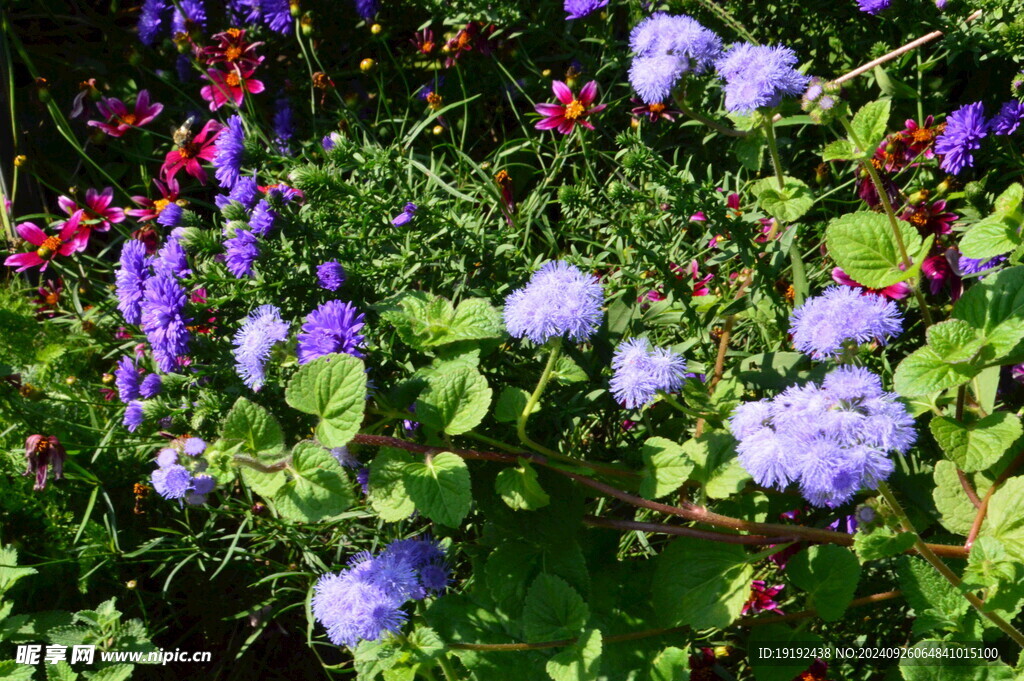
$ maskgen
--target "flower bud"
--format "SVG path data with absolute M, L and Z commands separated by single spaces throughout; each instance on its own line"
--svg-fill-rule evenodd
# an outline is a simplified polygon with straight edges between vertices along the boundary
M 301 12 L 301 8 L 299 0 L 289 0 L 289 10 L 292 17 L 295 18 L 299 17 Z
M 21 167 L 25 165 L 28 161 L 27 156 L 23 155 L 18 155 L 13 159 L 14 167 Z
M 359 67 L 362 72 L 367 73 L 374 69 L 376 65 L 375 59 L 370 58 L 365 58 L 360 62 Z
M 378 35 L 382 33 L 383 27 L 379 23 L 375 23 L 370 27 L 370 31 L 372 35 Z
M 435 125 L 432 130 L 432 133 L 436 136 L 443 134 L 444 130 L 444 126 L 440 125 Z
M 306 12 L 300 20 L 300 28 L 304 36 L 309 37 L 313 35 L 315 27 L 314 26 L 313 18 L 310 12 Z

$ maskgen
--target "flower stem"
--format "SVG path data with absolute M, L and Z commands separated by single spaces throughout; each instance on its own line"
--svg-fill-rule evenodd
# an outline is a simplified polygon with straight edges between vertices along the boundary
M 732 137 L 746 137 L 749 133 L 745 131 L 732 129 L 724 126 L 692 110 L 683 102 L 681 97 L 676 97 L 676 105 L 681 112 L 690 118 L 724 135 Z
M 784 179 L 777 141 L 774 131 L 774 124 L 772 116 L 763 116 L 764 125 L 764 129 L 774 171 L 780 191 L 784 189 Z
M 447 653 L 442 652 L 437 659 L 438 664 L 442 671 L 446 680 L 447 681 L 459 681 L 459 677 L 452 662 L 448 657 Z
M 915 547 L 923 558 L 931 564 L 950 584 L 959 590 L 963 582 L 931 549 L 919 536 L 905 511 L 893 494 L 886 482 L 882 481 L 878 485 L 879 492 L 896 515 L 905 531 L 913 534 L 915 539 Z M 984 602 L 970 591 L 962 591 L 964 596 L 978 612 L 1005 633 L 1020 646 L 1024 649 L 1024 635 L 1008 622 L 994 612 L 986 611 Z
M 564 460 L 572 460 L 571 458 L 538 444 L 529 437 L 526 431 L 527 420 L 539 401 L 551 377 L 562 347 L 562 338 L 558 337 L 549 343 L 551 350 L 546 364 L 535 389 L 529 398 L 523 411 L 520 415 L 517 424 L 517 433 L 520 440 L 524 445 L 549 457 Z

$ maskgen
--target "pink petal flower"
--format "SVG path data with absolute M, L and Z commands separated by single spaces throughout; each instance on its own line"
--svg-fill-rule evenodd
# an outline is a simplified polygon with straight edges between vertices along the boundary
M 45 241 L 47 237 L 44 231 L 34 224 L 29 222 L 25 222 L 17 225 L 16 230 L 21 238 L 36 246 L 41 246 Z
M 552 90 L 557 99 L 567 106 L 569 104 L 574 100 L 571 89 L 563 82 L 557 80 L 552 82 Z

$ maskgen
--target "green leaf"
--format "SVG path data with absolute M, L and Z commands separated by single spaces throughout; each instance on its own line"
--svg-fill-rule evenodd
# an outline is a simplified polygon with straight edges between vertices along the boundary
M 29 665 L 25 665 L 12 660 L 4 660 L 0 662 L 0 677 L 6 681 L 32 681 L 35 667 Z
M 943 527 L 956 534 L 968 535 L 976 515 L 976 509 L 967 496 L 960 481 L 955 464 L 947 460 L 941 460 L 936 463 L 933 475 L 936 485 L 932 493 L 933 499 L 940 516 L 939 520 Z M 987 490 L 976 483 L 979 476 L 975 476 L 975 489 L 980 494 L 984 494 Z
M 980 221 L 971 227 L 962 237 L 959 244 L 959 248 L 963 256 L 970 258 L 987 259 L 1013 251 L 1024 242 L 1020 232 L 1021 225 L 1013 219 L 999 215 L 994 215 Z
M 9 546 L 0 548 L 0 596 L 11 588 L 17 581 L 23 578 L 37 573 L 37 569 L 26 567 L 18 567 L 18 553 L 15 548 Z
M 943 361 L 953 364 L 960 364 L 973 361 L 978 358 L 980 351 L 984 345 L 984 340 L 980 338 L 970 324 L 958 319 L 950 319 L 931 325 L 926 332 L 927 343 Z
M 224 420 L 220 436 L 231 444 L 241 443 L 241 452 L 257 456 L 278 456 L 284 448 L 284 437 L 280 425 L 267 410 L 243 397 L 239 397 Z
M 971 472 L 984 470 L 996 463 L 1000 458 L 1024 432 L 1018 416 L 1005 412 L 997 412 L 972 423 L 964 424 L 945 416 L 934 417 L 930 424 L 930 430 L 944 452 L 962 471 Z
M 530 393 L 522 389 L 510 386 L 506 386 L 499 395 L 496 402 L 494 414 L 497 421 L 502 422 L 516 422 L 529 401 Z M 531 414 L 540 411 L 540 400 L 531 411 Z
M 520 465 L 515 468 L 506 468 L 497 475 L 495 483 L 495 489 L 508 506 L 516 510 L 533 510 L 544 507 L 550 503 L 550 497 L 540 486 L 536 471 L 524 460 L 520 460 Z
M 914 610 L 916 616 L 913 626 L 913 632 L 918 635 L 937 630 L 954 632 L 960 630 L 961 622 L 971 607 L 960 592 L 941 576 L 934 568 L 921 558 L 905 556 L 899 559 L 897 571 L 901 588 L 907 601 Z
M 859 157 L 854 150 L 852 143 L 845 139 L 841 139 L 832 142 L 826 146 L 822 152 L 822 160 L 825 162 L 837 160 L 851 160 Z
M 1001 542 L 1007 552 L 1018 561 L 1024 561 L 1024 476 L 1015 476 L 1005 481 L 991 497 L 989 502 L 986 528 L 982 533 Z
M 885 558 L 901 554 L 910 548 L 915 543 L 915 534 L 907 532 L 894 532 L 891 528 L 882 526 L 874 529 L 869 532 L 857 531 L 854 536 L 854 549 L 861 563 Z
M 915 276 L 913 269 L 906 271 L 901 269 L 903 260 L 887 215 L 862 211 L 844 215 L 831 221 L 826 232 L 826 239 L 829 252 L 846 274 L 864 286 L 881 289 Z M 898 227 L 908 254 L 916 254 L 920 251 L 922 240 L 916 229 L 906 221 L 897 221 Z
M 569 384 L 587 381 L 589 378 L 585 371 L 571 358 L 565 355 L 560 355 L 551 374 L 551 379 L 562 384 Z
M 996 355 L 990 362 L 1009 353 L 1024 336 L 1024 267 L 1016 266 L 992 274 L 970 287 L 954 306 L 953 317 L 964 320 L 980 334 Z
M 808 186 L 803 182 L 794 178 L 788 177 L 783 178 L 783 188 L 779 188 L 777 179 L 773 177 L 760 180 L 752 186 L 752 191 L 758 199 L 758 205 L 771 216 L 787 224 L 796 221 L 810 210 L 814 202 L 813 194 Z
M 894 375 L 894 386 L 897 393 L 906 397 L 911 397 L 930 394 L 966 383 L 982 370 L 974 364 L 953 364 L 946 361 L 930 346 L 925 346 L 913 352 L 900 363 Z
M 464 433 L 476 427 L 486 415 L 491 401 L 492 392 L 485 379 L 477 370 L 467 367 L 456 367 L 428 378 L 428 387 L 417 399 L 416 414 L 419 421 L 428 427 L 454 435 Z
M 735 442 L 730 434 L 720 431 L 708 431 L 699 437 L 688 440 L 682 447 L 684 455 L 697 465 L 690 477 L 704 485 L 706 496 L 715 499 L 725 498 L 741 490 L 750 477 L 736 458 L 735 449 Z
M 997 214 L 1006 215 L 1012 215 L 1018 212 L 1021 208 L 1024 201 L 1024 186 L 1020 183 L 1014 183 L 1007 187 L 997 198 L 994 204 L 994 210 Z
M 655 499 L 666 495 L 676 490 L 687 480 L 694 469 L 695 463 L 686 455 L 682 446 L 670 440 L 660 437 L 651 437 L 646 440 L 642 449 L 644 464 L 643 476 L 640 486 L 640 494 L 649 499 Z
M 913 645 L 911 649 L 915 651 L 902 658 L 898 665 L 904 681 L 1013 681 L 1020 678 L 1012 669 L 1003 662 L 995 661 L 991 662 L 975 658 L 969 658 L 967 652 L 957 654 L 953 649 L 966 647 L 964 644 L 952 641 L 924 640 Z M 957 660 L 955 664 L 951 664 L 946 660 Z
M 809 604 L 824 621 L 836 621 L 840 619 L 852 600 L 860 577 L 860 565 L 854 554 L 847 549 L 832 545 L 817 545 L 799 553 L 788 562 L 787 573 L 795 585 L 807 592 Z
M 45 664 L 47 681 L 77 681 L 78 675 L 66 661 L 62 660 L 55 664 Z
M 472 500 L 469 470 L 462 458 L 449 452 L 442 452 L 422 461 L 415 461 L 405 465 L 403 479 L 407 491 L 416 508 L 425 516 L 438 523 L 452 527 L 458 527 L 469 512 Z
M 963 574 L 964 584 L 972 590 L 990 589 L 997 586 L 1002 582 L 1008 582 L 1016 579 L 1017 565 L 1008 554 L 1002 542 L 992 537 L 986 536 L 979 536 L 972 545 L 968 558 L 968 565 Z
M 731 146 L 731 150 L 736 156 L 741 165 L 748 170 L 757 173 L 762 169 L 764 152 L 767 146 L 766 139 L 760 129 L 750 131 L 746 136 L 737 139 Z
M 316 436 L 323 445 L 332 448 L 346 446 L 358 431 L 363 418 L 366 398 L 366 375 L 363 362 L 348 354 L 331 354 L 317 359 L 300 367 L 287 386 L 285 397 L 288 404 L 299 411 L 319 416 L 321 420 L 316 429 Z
M 494 338 L 498 338 L 504 335 L 505 331 L 501 312 L 487 301 L 479 298 L 470 298 L 462 301 L 455 310 L 448 332 L 442 339 L 443 343 Z M 432 344 L 440 344 L 435 340 Z
M 602 639 L 600 631 L 593 629 L 585 631 L 580 637 L 578 641 L 557 654 L 546 663 L 546 670 L 550 678 L 554 681 L 596 681 L 599 675 L 602 650 Z
M 532 583 L 527 593 L 523 613 L 523 625 L 525 638 L 529 642 L 559 640 L 576 637 L 580 633 L 590 616 L 589 609 L 576 590 L 561 578 L 548 574 L 541 574 Z
M 100 669 L 89 676 L 89 681 L 125 681 L 131 677 L 134 670 L 134 665 L 130 664 L 116 664 Z
M 406 466 L 417 460 L 412 455 L 402 450 L 386 447 L 380 449 L 370 465 L 369 492 L 368 499 L 371 506 L 381 519 L 387 522 L 396 522 L 409 517 L 415 512 L 416 508 L 409 496 L 404 483 Z
M 650 681 L 689 681 L 690 677 L 689 668 L 689 652 L 676 647 L 670 646 L 663 650 L 654 658 L 650 672 Z
M 418 291 L 401 293 L 376 306 L 383 319 L 393 324 L 404 342 L 415 349 L 424 350 L 464 341 L 497 338 L 505 334 L 500 311 L 485 300 L 474 298 L 463 300 L 456 310 L 447 299 Z
M 747 562 L 747 554 L 741 545 L 714 543 L 688 537 L 674 540 L 658 557 L 652 587 L 653 601 L 656 613 L 667 626 L 689 625 L 696 629 L 714 628 L 722 629 L 728 626 L 738 617 L 749 595 L 753 569 Z
M 238 468 L 242 478 L 248 487 L 264 498 L 269 498 L 274 496 L 287 481 L 286 476 L 283 471 L 269 473 L 265 473 L 246 466 L 239 465 Z
M 888 121 L 890 116 L 891 99 L 880 99 L 864 105 L 854 116 L 851 122 L 851 126 L 863 148 L 859 149 L 861 156 L 869 156 L 880 145 L 886 134 Z
M 354 501 L 352 486 L 340 465 L 328 450 L 311 441 L 301 441 L 292 449 L 292 460 L 287 470 L 292 478 L 280 488 L 273 498 L 274 507 L 285 519 L 302 522 L 317 522 L 325 518 L 337 515 L 346 510 Z

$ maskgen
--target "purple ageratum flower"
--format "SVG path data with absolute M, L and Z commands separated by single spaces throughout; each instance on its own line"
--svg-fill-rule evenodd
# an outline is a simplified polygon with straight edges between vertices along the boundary
M 798 61 L 794 50 L 784 46 L 763 46 L 746 43 L 735 43 L 716 63 L 717 71 L 726 81 L 725 90 L 726 94 L 725 105 L 730 112 L 748 113 L 757 109 L 777 106 L 785 96 L 800 96 L 806 89 L 811 78 L 800 73 L 794 67 Z
M 413 218 L 419 207 L 415 204 L 410 202 L 405 205 L 403 212 L 391 220 L 392 225 L 398 227 L 408 224 Z
M 144 0 L 139 14 L 138 29 L 140 41 L 147 46 L 153 45 L 158 38 L 164 17 L 171 6 L 167 0 Z
M 126 407 L 123 418 L 123 426 L 130 432 L 134 432 L 144 422 L 144 413 L 142 403 L 137 400 L 132 400 Z
M 192 320 L 185 316 L 186 292 L 179 282 L 173 277 L 158 274 L 147 280 L 145 286 L 145 296 L 141 306 L 141 328 L 146 335 L 152 350 L 154 359 L 162 372 L 172 372 L 177 368 L 179 357 L 187 354 L 189 345 L 189 335 L 187 327 Z
M 1014 134 L 1019 128 L 1024 119 L 1024 103 L 1016 100 L 1012 100 L 1003 104 L 999 112 L 990 120 L 990 128 L 993 133 L 998 136 L 1006 136 Z
M 333 300 L 320 305 L 307 316 L 298 336 L 297 354 L 300 364 L 305 364 L 319 357 L 334 353 L 344 353 L 359 357 L 364 357 L 359 348 L 364 340 L 364 336 L 357 332 L 364 326 L 364 317 L 351 303 Z
M 905 453 L 915 441 L 914 420 L 895 394 L 883 392 L 879 377 L 860 367 L 842 366 L 829 373 L 821 385 L 792 386 L 773 398 L 739 405 L 730 421 L 730 427 L 738 442 L 739 461 L 759 485 L 783 489 L 792 482 L 799 483 L 802 494 L 812 505 L 834 507 L 850 499 L 862 487 L 874 488 L 891 474 L 894 466 L 888 452 Z
M 114 373 L 115 377 L 115 385 L 117 389 L 119 399 L 126 404 L 139 397 L 140 393 L 139 374 L 134 361 L 130 356 L 123 356 L 118 362 L 117 366 Z
M 279 309 L 272 305 L 263 305 L 250 313 L 233 339 L 234 348 L 233 352 L 236 362 L 236 372 L 246 385 L 254 391 L 259 391 L 265 382 L 265 364 L 274 345 L 287 339 L 289 332 L 289 324 L 281 319 Z
M 575 341 L 586 341 L 599 327 L 603 314 L 601 310 L 604 298 L 602 286 L 594 276 L 584 273 L 574 266 L 561 261 L 551 261 L 543 265 L 531 278 L 526 286 L 515 291 L 506 298 L 503 317 L 506 327 L 510 334 L 517 338 L 527 337 L 536 344 L 542 344 L 553 338 L 567 335 Z
M 196 437 L 190 437 L 185 440 L 182 448 L 184 453 L 189 456 L 194 457 L 201 455 L 207 449 L 207 443 L 203 439 Z
M 215 152 L 212 163 L 216 169 L 215 176 L 222 188 L 232 189 L 239 179 L 244 150 L 244 129 L 241 117 L 236 114 L 230 117 L 227 124 L 215 141 Z
M 341 264 L 334 260 L 321 263 L 317 268 L 317 274 L 319 285 L 323 289 L 331 291 L 336 291 L 344 284 L 346 277 L 345 271 Z
M 881 296 L 865 294 L 854 288 L 842 286 L 831 286 L 821 295 L 810 298 L 793 312 L 790 321 L 794 345 L 800 351 L 816 359 L 839 355 L 849 341 L 858 344 L 874 341 L 884 344 L 887 338 L 899 335 L 902 330 L 902 315 L 894 302 Z
M 869 14 L 875 15 L 889 8 L 891 4 L 892 0 L 857 0 L 860 10 Z
M 691 72 L 699 74 L 711 67 L 722 54 L 721 39 L 715 34 L 687 15 L 670 15 L 658 12 L 639 23 L 631 32 L 630 47 L 635 54 L 629 72 L 630 83 L 646 104 L 660 103 L 670 96 L 673 88 L 683 74 Z
M 141 316 L 141 303 L 143 299 L 145 284 L 150 275 L 145 244 L 137 240 L 129 240 L 123 245 L 115 278 L 119 310 L 127 323 L 132 324 L 138 324 Z
M 164 448 L 159 451 L 156 460 L 157 465 L 162 468 L 177 464 L 178 460 L 178 452 L 172 448 Z
M 564 0 L 564 11 L 567 13 L 566 20 L 572 20 L 582 18 L 591 13 L 607 6 L 609 0 Z
M 252 233 L 258 236 L 265 236 L 273 230 L 278 214 L 277 212 L 271 209 L 270 205 L 266 199 L 262 199 L 256 204 L 249 221 L 249 226 Z
M 190 276 L 192 272 L 188 265 L 186 252 L 178 239 L 170 238 L 158 253 L 153 265 L 154 272 L 159 275 L 165 275 L 181 279 Z
M 294 136 L 294 130 L 293 111 L 289 100 L 285 97 L 281 97 L 276 101 L 275 112 L 273 118 L 274 142 L 279 152 L 285 155 L 291 155 L 290 143 Z
M 361 488 L 361 490 L 364 496 L 369 494 L 370 488 L 369 482 L 370 476 L 370 469 L 366 466 L 361 466 L 356 473 L 356 479 Z
M 939 167 L 953 174 L 958 174 L 965 168 L 974 166 L 973 151 L 980 148 L 981 141 L 988 133 L 989 125 L 985 118 L 983 105 L 980 101 L 961 107 L 948 116 L 944 132 L 936 139 L 935 152 L 943 157 Z
M 634 338 L 620 344 L 613 357 L 612 366 L 614 373 L 610 383 L 612 392 L 616 399 L 628 409 L 635 409 L 651 402 L 658 391 L 675 392 L 682 386 L 686 365 L 685 360 L 677 354 L 660 348 L 652 348 L 646 338 Z
M 364 20 L 370 20 L 378 13 L 378 0 L 354 0 L 354 4 L 357 14 Z
M 259 256 L 260 252 L 257 242 L 257 238 L 249 230 L 237 229 L 233 238 L 225 240 L 224 245 L 226 250 L 225 263 L 228 270 L 237 278 L 253 275 L 252 265 Z
M 161 392 L 162 386 L 162 378 L 157 374 L 148 374 L 142 381 L 139 390 L 141 397 L 148 399 L 157 395 Z
M 165 499 L 181 499 L 189 492 L 192 484 L 192 477 L 186 467 L 176 464 L 158 468 L 150 475 L 154 490 Z
M 215 204 L 222 210 L 233 201 L 237 201 L 243 205 L 246 209 L 250 209 L 256 204 L 258 193 L 258 187 L 254 178 L 242 176 L 236 182 L 227 196 L 219 195 L 215 197 Z

